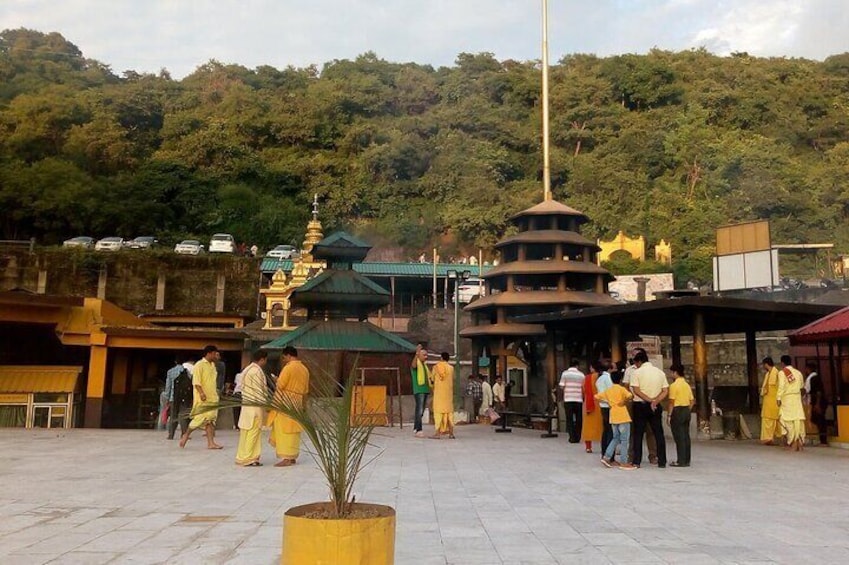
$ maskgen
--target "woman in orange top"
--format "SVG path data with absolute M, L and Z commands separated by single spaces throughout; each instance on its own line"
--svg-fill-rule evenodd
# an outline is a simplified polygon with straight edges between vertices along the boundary
M 592 441 L 600 442 L 602 437 L 603 425 L 603 421 L 600 408 L 594 396 L 598 393 L 596 386 L 596 381 L 602 368 L 601 364 L 597 361 L 592 363 L 590 372 L 586 375 L 583 388 L 583 422 L 581 438 L 585 443 L 586 453 L 592 453 Z

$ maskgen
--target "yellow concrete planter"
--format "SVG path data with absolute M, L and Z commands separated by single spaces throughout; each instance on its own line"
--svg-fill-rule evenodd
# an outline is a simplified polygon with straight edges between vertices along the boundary
M 394 565 L 395 527 L 395 510 L 389 506 L 355 503 L 354 508 L 376 513 L 376 517 L 347 519 L 319 519 L 305 517 L 326 507 L 328 503 L 314 503 L 289 509 L 284 516 L 283 543 L 281 565 Z

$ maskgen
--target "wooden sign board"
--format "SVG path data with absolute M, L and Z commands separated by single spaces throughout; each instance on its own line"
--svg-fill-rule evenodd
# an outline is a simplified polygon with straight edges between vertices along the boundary
M 720 256 L 760 251 L 767 251 L 771 249 L 771 242 L 769 221 L 765 220 L 756 221 L 719 227 L 716 231 L 716 255 Z

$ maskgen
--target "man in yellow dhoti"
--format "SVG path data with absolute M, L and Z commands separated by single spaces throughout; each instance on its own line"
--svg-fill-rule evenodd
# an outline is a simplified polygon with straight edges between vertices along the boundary
M 435 420 L 435 433 L 431 438 L 440 440 L 446 433 L 450 439 L 454 439 L 454 408 L 453 404 L 454 376 L 454 369 L 448 362 L 450 355 L 446 352 L 441 352 L 441 359 L 430 372 L 431 378 L 431 387 L 433 391 L 433 398 L 432 407 Z
M 783 355 L 780 360 L 781 368 L 779 374 L 777 396 L 780 423 L 787 435 L 787 445 L 794 451 L 802 451 L 805 439 L 805 418 L 801 394 L 804 383 L 804 378 L 801 372 L 791 366 L 792 360 L 789 355 Z
M 264 371 L 268 355 L 266 351 L 259 350 L 253 354 L 253 362 L 242 371 L 242 400 L 243 404 L 237 424 L 240 429 L 240 435 L 236 457 L 236 464 L 243 466 L 261 466 L 261 432 L 265 417 L 263 408 L 251 404 L 261 403 L 266 400 L 266 380 Z
M 217 375 L 216 362 L 220 360 L 220 355 L 216 346 L 208 344 L 203 351 L 203 358 L 195 364 L 192 373 L 193 396 L 192 419 L 186 432 L 181 438 L 179 444 L 181 448 L 185 447 L 193 431 L 201 427 L 205 428 L 207 439 L 208 449 L 222 449 L 221 445 L 215 443 L 215 425 L 219 410 L 209 407 L 217 405 L 219 398 L 217 386 Z
M 775 439 L 784 436 L 784 431 L 778 422 L 779 416 L 779 409 L 777 401 L 777 396 L 779 376 L 779 372 L 774 363 L 772 357 L 765 357 L 762 362 L 764 370 L 766 371 L 761 389 L 761 431 L 760 440 L 763 445 L 774 445 Z
M 298 408 L 303 408 L 304 399 L 309 390 L 309 370 L 298 358 L 297 350 L 291 346 L 286 346 L 282 352 L 282 359 L 285 364 L 277 380 L 275 395 L 276 400 L 281 401 Z M 302 429 L 299 424 L 284 414 L 272 410 L 269 414 L 272 429 L 269 443 L 275 447 L 277 456 L 282 460 L 275 464 L 276 467 L 287 467 L 295 464 L 300 452 L 300 434 Z

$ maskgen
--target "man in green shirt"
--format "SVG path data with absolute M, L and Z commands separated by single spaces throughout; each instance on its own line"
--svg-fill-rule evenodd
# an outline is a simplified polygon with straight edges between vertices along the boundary
M 412 390 L 415 400 L 414 432 L 416 437 L 424 437 L 422 418 L 428 395 L 431 390 L 431 377 L 430 372 L 426 364 L 427 358 L 427 350 L 420 344 L 418 344 L 415 355 L 411 363 Z

